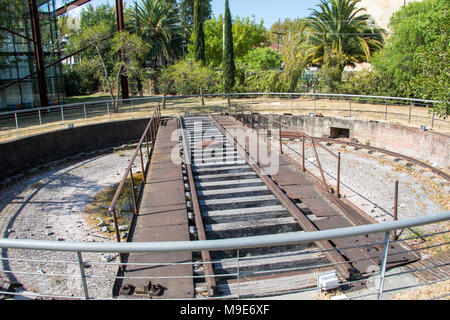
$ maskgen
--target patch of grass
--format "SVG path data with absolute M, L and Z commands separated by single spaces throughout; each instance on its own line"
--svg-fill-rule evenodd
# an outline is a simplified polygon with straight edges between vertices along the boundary
M 405 230 L 404 238 L 419 236 L 418 237 L 407 241 L 408 245 L 416 249 L 420 249 L 420 253 L 429 255 L 433 257 L 449 250 L 450 250 L 450 245 L 445 243 L 450 243 L 450 233 L 445 231 L 450 231 L 450 221 L 446 221 L 435 224 L 433 229 L 433 233 L 445 232 L 440 234 L 435 235 L 428 237 L 424 237 L 425 235 L 430 233 L 424 231 L 419 228 L 411 228 L 414 232 L 407 230 Z
M 87 220 L 89 224 L 98 227 L 101 218 L 109 227 L 109 231 L 114 233 L 114 220 L 109 211 L 109 207 L 119 185 L 117 184 L 101 191 L 95 195 L 93 200 L 90 205 L 87 206 L 85 210 Z M 131 179 L 128 178 L 116 204 L 117 221 L 118 225 L 125 225 L 129 226 L 133 217 L 131 194 Z M 137 173 L 133 175 L 133 182 L 135 186 L 139 186 L 143 179 L 143 173 Z M 138 195 L 138 189 L 134 189 L 136 200 Z

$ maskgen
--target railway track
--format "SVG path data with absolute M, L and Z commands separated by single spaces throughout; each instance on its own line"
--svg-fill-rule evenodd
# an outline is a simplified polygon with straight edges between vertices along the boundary
M 206 116 L 190 117 L 181 119 L 180 138 L 186 137 L 185 158 L 191 160 L 192 177 L 191 184 L 195 192 L 198 208 L 191 218 L 191 224 L 197 228 L 191 228 L 192 237 L 201 240 L 210 240 L 303 231 L 297 221 L 272 193 L 262 180 L 210 119 Z M 209 252 L 212 263 L 212 269 L 207 280 L 214 276 L 216 283 L 211 284 L 216 287 L 211 290 L 215 296 L 232 296 L 237 294 L 238 286 L 241 294 L 245 294 L 246 291 L 262 295 L 287 290 L 292 290 L 315 285 L 315 277 L 305 272 L 292 271 L 293 268 L 306 268 L 329 263 L 324 254 L 310 253 L 318 248 L 314 243 L 239 250 L 239 268 L 240 280 L 236 276 L 236 250 Z M 196 283 L 196 292 L 206 292 L 211 285 L 206 282 Z M 197 274 L 205 274 L 198 270 L 205 270 L 209 267 L 197 268 Z M 198 226 L 199 218 L 203 226 Z M 215 146 L 209 149 L 207 144 Z M 200 215 L 196 219 L 195 214 Z M 203 227 L 204 231 L 198 229 Z

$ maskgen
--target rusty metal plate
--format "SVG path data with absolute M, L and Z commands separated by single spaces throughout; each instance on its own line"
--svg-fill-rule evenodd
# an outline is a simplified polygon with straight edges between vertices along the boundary
M 164 169 L 150 170 L 149 175 L 148 181 L 154 181 L 152 182 L 174 180 L 176 179 L 183 180 L 183 178 L 182 171 L 173 169 L 173 168 L 168 167 Z
M 153 206 L 155 207 L 160 206 L 169 205 L 184 204 L 186 203 L 184 191 L 180 192 L 181 191 L 175 192 L 169 192 L 166 190 L 159 191 L 154 191 L 143 197 L 142 202 L 142 206 L 148 207 Z
M 320 217 L 328 216 L 332 216 L 336 215 L 337 216 L 341 215 L 337 208 L 335 208 L 330 204 L 323 198 L 303 198 L 302 201 L 309 209 L 315 216 Z
M 284 175 L 276 174 L 271 176 L 272 179 L 280 186 L 285 187 L 283 186 L 294 185 L 301 185 L 305 184 L 305 180 L 304 178 L 297 175 Z
M 350 222 L 344 218 L 340 216 L 328 216 L 317 220 L 314 220 L 313 223 L 321 230 L 325 230 L 341 228 L 350 227 L 352 226 Z
M 320 193 L 317 191 L 313 185 L 286 185 L 282 187 L 282 188 L 291 199 L 313 198 L 317 198 L 321 197 Z

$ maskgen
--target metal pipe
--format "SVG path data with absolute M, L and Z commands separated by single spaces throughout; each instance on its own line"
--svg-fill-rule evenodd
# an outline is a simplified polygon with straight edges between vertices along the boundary
M 394 221 L 397 221 L 398 219 L 398 197 L 399 181 L 397 180 L 395 181 L 394 194 L 394 208 L 393 217 Z M 397 234 L 396 230 L 393 230 L 392 240 L 397 240 Z
M 39 123 L 40 128 L 41 130 L 42 124 L 41 111 L 39 110 L 38 109 Z
M 306 136 L 302 135 L 302 171 L 305 172 L 306 172 L 305 163 L 305 137 Z
M 395 221 L 398 220 L 398 215 L 397 217 L 398 211 L 398 193 L 399 181 L 397 180 L 395 181 L 394 198 L 394 211 L 393 216 Z
M 238 300 L 240 297 L 240 271 L 239 258 L 240 252 L 238 248 L 237 250 L 237 292 Z
M 337 175 L 336 192 L 336 197 L 339 198 L 340 196 L 340 168 L 341 158 L 341 154 L 342 153 L 338 152 L 337 170 Z
M 279 139 L 280 149 L 280 153 L 283 154 L 282 141 L 281 126 L 281 124 L 279 124 Z
M 385 243 L 383 251 L 382 261 L 380 277 L 379 291 L 378 294 L 378 300 L 382 300 L 382 299 L 384 284 L 385 275 L 387 260 L 389 248 L 389 244 L 390 234 L 389 232 L 385 232 Z
M 110 213 L 112 213 L 114 226 L 115 228 L 115 233 L 117 242 L 121 242 L 119 231 L 118 224 L 117 215 L 116 211 L 115 206 L 111 209 L 113 210 L 110 209 Z
M 130 177 L 130 182 L 131 194 L 133 203 L 133 207 L 134 215 L 137 215 L 137 203 L 134 191 L 134 187 L 133 174 L 131 166 L 129 171 Z
M 420 226 L 450 220 L 450 211 L 412 218 L 351 227 L 310 232 L 295 232 L 239 238 L 199 241 L 152 242 L 148 243 L 142 242 L 115 243 L 113 242 L 63 242 L 59 241 L 0 238 L 0 248 L 43 250 L 55 251 L 106 252 L 121 252 L 125 253 L 136 252 L 169 252 L 187 251 L 191 252 L 205 250 L 213 251 L 215 250 L 251 248 L 306 243 L 325 240 L 329 240 L 383 232 L 387 232 L 397 229 L 402 229 Z
M 433 111 L 432 116 L 431 127 L 433 130 L 434 126 L 435 116 L 435 112 L 433 109 Z M 434 105 L 433 104 L 433 108 L 434 109 Z
M 86 106 L 84 103 L 83 107 L 84 113 L 84 117 L 87 123 L 87 113 Z
M 408 124 L 410 124 L 411 120 L 412 106 L 412 102 L 410 102 L 409 109 Z
M 142 143 L 139 147 L 140 155 L 141 164 L 142 172 L 143 178 L 145 173 L 145 168 L 143 158 L 142 147 Z
M 84 295 L 85 300 L 89 300 L 88 288 L 87 286 L 86 277 L 84 269 L 84 265 L 81 252 L 77 252 L 77 257 L 80 270 L 81 283 Z
M 18 120 L 18 116 L 16 112 L 15 116 L 15 120 L 17 135 L 19 136 L 20 134 Z

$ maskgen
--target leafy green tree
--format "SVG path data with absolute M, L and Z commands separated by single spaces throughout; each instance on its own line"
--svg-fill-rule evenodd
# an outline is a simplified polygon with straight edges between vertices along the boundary
M 81 46 L 90 46 L 96 51 L 96 60 L 92 60 L 98 62 L 97 66 L 100 70 L 100 80 L 102 84 L 110 94 L 111 100 L 119 100 L 120 86 L 120 75 L 130 76 L 132 77 L 137 75 L 143 57 L 148 49 L 141 39 L 135 35 L 130 34 L 126 31 L 116 33 L 110 41 L 105 41 L 109 34 L 108 24 L 101 23 L 93 27 L 83 31 L 79 40 Z M 112 69 L 108 68 L 105 62 L 107 59 L 113 63 Z M 114 106 L 114 111 L 118 113 L 118 105 L 116 102 Z M 105 52 L 102 48 L 108 45 L 110 49 Z M 116 97 L 113 96 L 116 91 Z
M 181 39 L 185 37 L 185 31 L 181 25 L 181 21 L 178 14 L 177 10 L 172 1 L 164 0 L 141 0 L 140 2 L 136 2 L 131 15 L 130 21 L 131 29 L 145 42 L 151 45 L 151 49 L 148 53 L 147 58 L 152 62 L 154 70 L 160 65 L 164 66 L 168 63 L 172 63 L 178 56 L 177 51 L 180 47 Z
M 213 73 L 209 68 L 204 66 L 199 62 L 187 60 L 182 60 L 162 70 L 160 79 L 162 91 L 166 94 L 170 93 L 173 94 L 202 94 L 210 86 L 214 84 L 214 77 Z M 203 98 L 202 103 L 204 104 Z
M 236 17 L 233 21 L 232 30 L 234 53 L 236 60 L 243 58 L 249 51 L 265 42 L 267 38 L 266 30 L 263 25 L 263 22 L 257 23 L 253 20 L 248 18 L 243 19 Z M 217 68 L 221 66 L 223 59 L 223 16 L 219 14 L 219 17 L 210 19 L 204 22 L 205 46 L 205 56 L 206 64 L 213 68 Z M 188 45 L 188 57 L 193 58 L 194 49 L 193 42 L 193 34 L 190 39 L 191 44 Z
M 190 26 L 194 25 L 194 2 L 197 0 L 181 0 L 179 6 L 180 16 L 185 25 Z M 200 10 L 203 22 L 211 18 L 212 14 L 211 0 L 204 0 L 200 2 Z
M 345 66 L 368 61 L 373 53 L 383 48 L 383 40 L 384 30 L 380 28 L 376 27 L 371 16 L 367 14 L 362 13 L 365 9 L 356 7 L 360 0 L 323 0 L 317 5 L 319 9 L 314 9 L 308 19 L 308 32 L 310 33 L 309 40 L 314 47 L 314 51 L 308 56 L 308 63 L 323 65 L 328 72 L 332 81 L 340 82 L 343 70 Z
M 280 69 L 282 66 L 283 60 L 283 56 L 278 52 L 268 47 L 259 47 L 252 50 L 242 59 L 243 63 L 247 66 L 248 69 L 257 70 Z
M 195 61 L 199 61 L 203 64 L 205 64 L 205 41 L 203 27 L 203 19 L 201 7 L 202 0 L 195 0 L 194 7 L 194 49 Z
M 223 69 L 224 87 L 224 91 L 227 93 L 231 92 L 235 84 L 235 75 L 236 71 L 235 69 L 234 52 L 233 41 L 232 24 L 231 15 L 229 7 L 229 1 L 227 0 L 225 2 L 224 28 L 223 35 Z
M 449 58 L 450 29 L 449 2 L 438 0 L 424 0 L 424 1 L 411 3 L 403 7 L 392 16 L 390 24 L 393 33 L 388 40 L 384 49 L 372 60 L 376 70 L 384 77 L 391 80 L 392 95 L 437 100 L 445 102 L 437 105 L 435 111 L 442 116 L 449 115 L 449 93 L 450 81 Z

